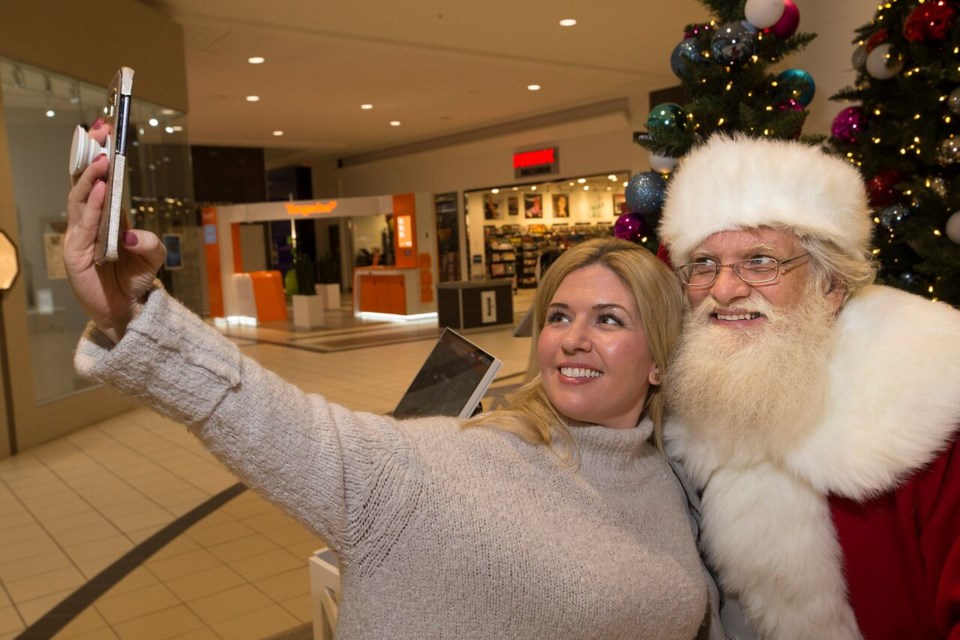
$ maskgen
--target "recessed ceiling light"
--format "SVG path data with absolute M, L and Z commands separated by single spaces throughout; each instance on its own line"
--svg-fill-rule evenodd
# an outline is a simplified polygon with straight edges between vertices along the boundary
M 45 115 L 49 118 L 54 118 L 56 114 L 54 110 L 53 109 L 50 109 L 46 110 Z
M 578 183 L 583 184 L 587 181 L 586 180 L 585 178 L 579 178 L 577 181 Z
M 148 122 L 151 126 L 155 127 L 159 125 L 159 120 L 155 118 L 151 118 Z
M 392 126 L 397 127 L 401 125 L 401 122 L 397 120 L 393 120 L 395 121 L 391 121 L 390 124 Z
M 577 25 L 577 19 L 568 18 L 567 19 L 563 19 L 559 21 L 560 26 L 567 27 L 571 27 Z
M 537 186 L 536 185 L 532 185 L 534 186 L 531 186 L 531 191 L 535 191 L 537 190 Z
M 362 104 L 360 108 L 364 110 L 368 110 L 373 109 L 373 105 L 368 103 L 364 104 Z
M 617 179 L 616 175 L 610 174 L 612 175 L 608 175 L 608 179 L 612 181 L 616 181 Z
M 246 101 L 251 102 L 256 102 L 260 100 L 260 97 L 255 95 L 251 95 L 246 97 Z
M 537 84 L 531 84 L 527 86 L 527 89 L 531 91 L 537 91 L 541 89 L 541 86 Z
M 265 62 L 265 58 L 260 56 L 255 56 L 248 58 L 248 62 L 251 64 L 261 64 Z
M 274 136 L 280 136 L 284 135 L 284 132 L 281 130 L 277 130 L 272 132 Z
M 583 188 L 584 191 L 588 191 L 590 190 L 590 186 L 588 185 L 584 185 Z
M 163 115 L 167 116 L 171 116 L 176 114 L 176 111 L 172 109 L 164 108 L 165 109 L 161 109 L 160 113 Z

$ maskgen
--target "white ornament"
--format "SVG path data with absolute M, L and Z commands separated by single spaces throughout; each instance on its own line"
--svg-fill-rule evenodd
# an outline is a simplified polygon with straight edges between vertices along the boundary
M 651 153 L 649 159 L 651 169 L 659 173 L 664 174 L 670 173 L 678 164 L 677 158 Z
M 744 11 L 746 19 L 749 23 L 759 29 L 763 29 L 771 27 L 779 21 L 785 10 L 785 4 L 784 0 L 747 0 Z
M 866 62 L 866 70 L 869 75 L 879 80 L 884 80 L 892 78 L 899 74 L 903 67 L 903 61 L 898 57 L 894 58 L 891 52 L 891 46 L 888 42 L 877 46 L 868 54 Z
M 956 244 L 960 245 L 960 211 L 958 211 L 953 213 L 946 223 L 945 230 L 947 237 Z

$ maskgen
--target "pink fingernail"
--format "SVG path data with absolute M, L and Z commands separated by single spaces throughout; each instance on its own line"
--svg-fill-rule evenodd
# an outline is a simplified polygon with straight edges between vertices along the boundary
M 138 245 L 138 236 L 132 231 L 125 231 L 123 239 L 124 245 L 130 247 Z
M 101 117 L 96 120 L 92 123 L 91 128 L 93 130 L 97 130 L 101 128 L 105 123 L 105 119 Z

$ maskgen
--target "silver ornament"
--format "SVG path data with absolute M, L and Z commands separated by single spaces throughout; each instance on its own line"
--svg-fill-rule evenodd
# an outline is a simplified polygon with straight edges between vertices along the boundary
M 960 114 L 960 86 L 951 92 L 948 97 L 947 102 L 949 108 L 952 113 L 956 114 Z
M 960 140 L 951 137 L 942 142 L 940 148 L 940 158 L 941 164 L 948 165 L 960 161 Z

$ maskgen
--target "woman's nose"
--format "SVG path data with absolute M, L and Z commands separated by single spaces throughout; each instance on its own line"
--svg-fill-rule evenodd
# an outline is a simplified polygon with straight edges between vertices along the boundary
M 590 338 L 588 328 L 578 323 L 573 323 L 570 327 L 561 343 L 564 352 L 571 353 L 578 351 L 586 351 L 590 350 L 592 344 Z

